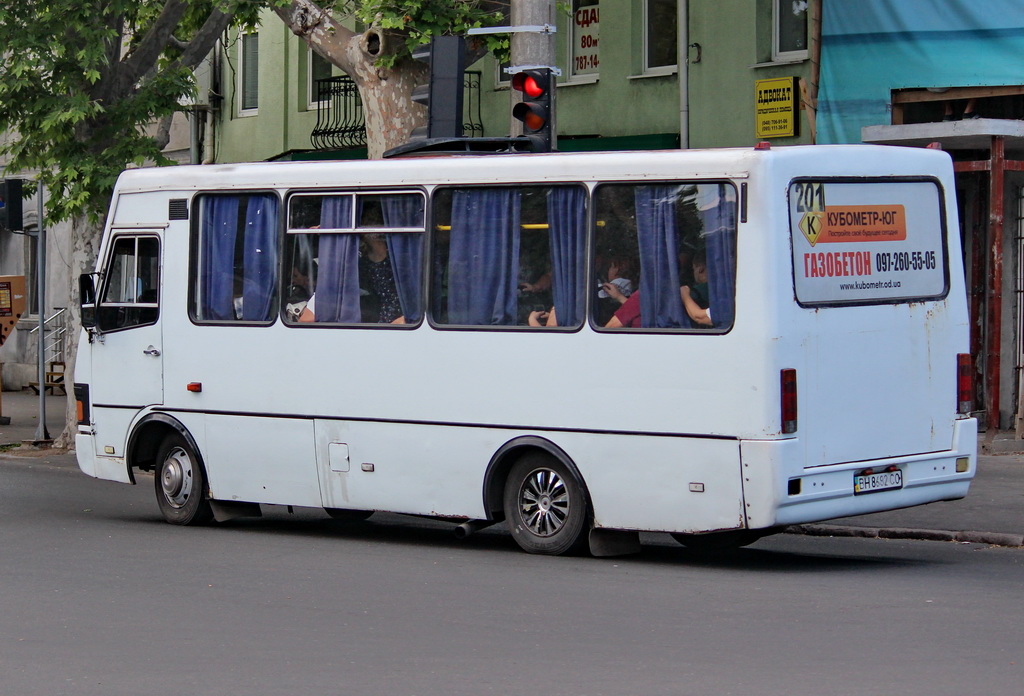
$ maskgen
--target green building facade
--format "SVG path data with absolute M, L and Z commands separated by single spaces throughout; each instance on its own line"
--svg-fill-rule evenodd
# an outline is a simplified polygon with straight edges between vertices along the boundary
M 557 87 L 557 127 L 560 150 L 600 150 L 746 146 L 766 138 L 757 134 L 757 81 L 772 79 L 798 93 L 798 79 L 810 80 L 808 2 L 788 0 L 572 0 L 569 11 L 557 15 L 556 64 L 562 72 Z M 266 12 L 258 31 L 229 37 L 216 57 L 212 123 L 204 142 L 206 161 L 229 162 L 275 159 L 364 158 L 366 150 L 357 143 L 327 144 L 312 135 L 341 102 L 317 102 L 317 79 L 341 75 L 290 32 L 275 14 Z M 509 77 L 490 55 L 467 68 L 479 77 L 468 96 L 467 120 L 481 126 L 483 136 L 506 136 L 511 130 Z M 795 135 L 767 135 L 780 145 L 812 142 L 804 109 L 788 112 Z

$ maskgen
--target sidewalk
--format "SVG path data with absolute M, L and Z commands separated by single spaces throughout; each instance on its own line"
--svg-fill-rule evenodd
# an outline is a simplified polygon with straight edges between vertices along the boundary
M 978 471 L 967 497 L 961 500 L 935 503 L 917 507 L 791 527 L 786 531 L 814 535 L 925 539 L 984 543 L 1005 546 L 1024 546 L 1024 452 L 988 455 L 979 455 Z M 21 392 L 3 392 L 1 417 L 10 418 L 10 425 L 0 425 L 0 455 L 17 456 L 19 448 L 4 449 L 4 445 L 35 440 L 38 421 L 39 397 L 28 390 Z M 50 437 L 55 438 L 63 429 L 66 397 L 47 395 L 46 400 L 46 419 Z M 76 466 L 73 455 L 58 455 L 71 466 Z
M 18 392 L 4 391 L 0 396 L 0 447 L 10 444 L 21 444 L 26 441 L 35 441 L 39 421 L 40 397 L 29 389 Z M 57 395 L 47 394 L 45 398 L 46 425 L 50 439 L 56 438 L 64 430 L 67 397 L 58 391 Z M 9 418 L 9 424 L 4 424 Z

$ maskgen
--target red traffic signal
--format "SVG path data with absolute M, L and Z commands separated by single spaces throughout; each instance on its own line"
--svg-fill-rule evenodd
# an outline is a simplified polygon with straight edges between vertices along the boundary
M 542 76 L 537 74 L 540 71 L 527 71 L 514 74 L 512 78 L 512 88 L 521 92 L 528 97 L 533 98 L 541 97 L 549 88 L 549 75 Z
M 523 100 L 512 107 L 512 116 L 522 122 L 526 132 L 534 142 L 534 151 L 548 151 L 552 150 L 553 131 L 552 124 L 553 116 L 552 73 L 549 68 L 536 68 L 522 71 L 514 74 L 511 81 L 512 88 L 523 95 Z

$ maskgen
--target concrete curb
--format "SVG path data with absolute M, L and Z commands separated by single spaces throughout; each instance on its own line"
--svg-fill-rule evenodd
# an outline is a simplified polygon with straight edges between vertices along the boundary
M 1024 535 L 993 532 L 935 530 L 927 529 L 897 528 L 880 528 L 819 524 L 805 524 L 786 527 L 785 533 L 815 536 L 836 536 L 874 538 L 964 542 L 1009 547 L 1024 547 Z

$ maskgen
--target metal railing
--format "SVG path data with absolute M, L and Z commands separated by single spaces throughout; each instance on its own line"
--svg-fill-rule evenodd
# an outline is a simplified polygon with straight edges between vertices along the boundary
M 313 147 L 319 150 L 348 149 L 366 146 L 365 119 L 361 99 L 354 81 L 346 75 L 316 80 L 317 121 L 310 136 Z M 473 137 L 483 136 L 480 93 L 482 72 L 478 71 L 464 71 L 464 134 Z
M 66 338 L 68 330 L 67 312 L 66 308 L 55 308 L 55 312 L 44 320 L 44 358 L 47 363 L 60 362 L 65 362 L 66 348 Z M 37 326 L 30 330 L 30 335 L 38 333 L 39 327 Z

